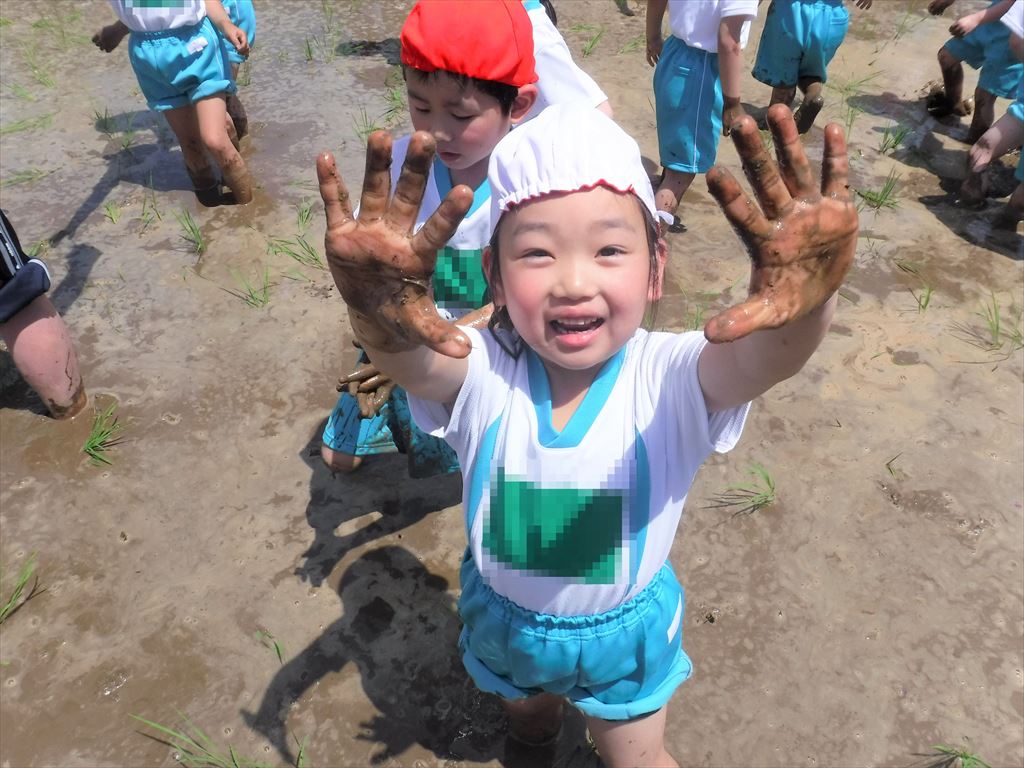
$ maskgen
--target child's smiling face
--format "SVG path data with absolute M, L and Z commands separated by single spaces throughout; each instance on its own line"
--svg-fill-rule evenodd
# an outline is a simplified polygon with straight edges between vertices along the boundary
M 491 152 L 500 140 L 509 131 L 513 116 L 504 113 L 498 100 L 471 84 L 465 86 L 443 72 L 430 77 L 409 68 L 406 81 L 411 121 L 415 130 L 430 132 L 437 143 L 437 156 L 451 170 L 483 179 L 486 175 L 487 165 Z M 464 180 L 452 178 L 457 183 L 469 183 Z
M 648 302 L 659 298 L 665 251 L 659 240 L 657 266 L 653 275 L 647 228 L 637 197 L 599 186 L 585 191 L 555 194 L 519 205 L 503 215 L 499 231 L 500 281 L 491 287 L 497 305 L 506 305 L 513 324 L 524 341 L 545 361 L 550 377 L 564 371 L 597 373 L 601 365 L 621 349 L 642 323 Z

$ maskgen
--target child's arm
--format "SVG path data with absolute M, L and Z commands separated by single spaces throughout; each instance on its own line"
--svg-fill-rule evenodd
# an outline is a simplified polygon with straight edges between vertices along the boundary
M 326 152 L 317 158 L 317 172 L 327 220 L 325 250 L 333 277 L 348 308 L 354 333 L 375 365 L 416 397 L 443 403 L 454 402 L 468 371 L 469 340 L 461 331 L 440 317 L 432 300 L 431 279 L 437 252 L 450 238 L 472 204 L 473 191 L 463 185 L 456 186 L 416 234 L 411 234 L 430 170 L 435 144 L 431 135 L 421 131 L 412 136 L 394 196 L 390 198 L 391 135 L 380 130 L 370 136 L 358 219 L 353 217 L 349 196 L 332 156 Z
M 728 136 L 734 123 L 745 114 L 740 101 L 740 84 L 742 80 L 742 49 L 740 43 L 743 24 L 746 18 L 742 16 L 731 16 L 722 19 L 719 24 L 718 33 L 718 62 L 723 98 L 722 135 Z
M 110 52 L 117 48 L 125 36 L 129 34 L 130 30 L 122 21 L 118 20 L 112 24 L 105 26 L 92 36 L 92 41 L 101 50 L 105 52 Z
M 743 242 L 752 260 L 749 300 L 710 319 L 704 333 L 711 342 L 701 353 L 698 374 L 709 411 L 717 411 L 745 403 L 799 371 L 823 339 L 835 311 L 836 293 L 854 258 L 859 220 L 847 185 L 848 161 L 842 129 L 834 123 L 826 127 L 820 189 L 815 180 L 790 111 L 782 104 L 769 109 L 768 121 L 779 158 L 778 166 L 768 155 L 753 119 L 744 115 L 731 134 L 760 205 L 760 210 L 743 192 L 731 174 L 719 165 L 706 174 L 709 188 Z
M 648 0 L 646 15 L 646 60 L 651 67 L 655 66 L 659 60 L 663 47 L 662 24 L 668 0 Z
M 1002 1 L 977 12 L 962 17 L 952 24 L 949 29 L 950 33 L 957 38 L 962 38 L 974 30 L 978 26 L 1001 19 L 1013 4 L 1015 0 L 1002 0 Z
M 232 44 L 240 55 L 245 56 L 249 55 L 249 44 L 245 32 L 231 21 L 220 0 L 206 0 L 207 14 L 213 23 L 228 42 Z

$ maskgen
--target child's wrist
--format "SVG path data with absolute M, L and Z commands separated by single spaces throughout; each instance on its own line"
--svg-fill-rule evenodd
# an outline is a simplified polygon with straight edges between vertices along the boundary
M 391 330 L 384 327 L 373 318 L 349 307 L 350 324 L 359 343 L 365 347 L 386 353 L 397 353 L 406 352 L 419 348 L 420 344 L 399 336 Z
M 733 97 L 729 96 L 723 96 L 723 109 L 728 109 L 737 107 L 741 106 L 741 98 L 738 96 Z

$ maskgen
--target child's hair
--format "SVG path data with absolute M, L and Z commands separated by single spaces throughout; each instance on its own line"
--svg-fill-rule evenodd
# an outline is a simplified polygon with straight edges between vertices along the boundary
M 425 71 L 406 65 L 402 65 L 403 78 L 407 80 L 410 72 L 421 81 L 430 81 L 435 80 L 440 76 L 446 76 L 454 80 L 463 92 L 472 87 L 497 100 L 504 116 L 508 117 L 519 91 L 519 87 L 501 82 L 473 77 L 460 73 L 444 70 Z
M 644 203 L 634 195 L 635 200 L 643 218 L 647 239 L 649 258 L 649 285 L 653 286 L 658 271 L 658 242 L 660 235 L 657 222 Z M 498 331 L 517 336 L 506 306 L 496 306 L 488 322 L 488 329 L 511 356 L 518 356 L 518 350 L 509 350 Z M 489 244 L 491 256 L 486 277 L 488 286 L 500 285 L 501 279 L 499 257 L 499 233 L 501 225 L 500 219 L 492 234 Z M 645 316 L 644 327 L 649 330 L 654 324 L 658 302 L 654 300 Z

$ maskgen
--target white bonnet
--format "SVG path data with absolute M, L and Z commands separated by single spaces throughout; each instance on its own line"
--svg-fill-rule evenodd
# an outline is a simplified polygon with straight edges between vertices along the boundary
M 554 192 L 571 192 L 603 185 L 617 191 L 635 193 L 657 221 L 654 193 L 636 142 L 611 119 L 584 101 L 551 105 L 534 118 L 510 131 L 495 148 L 490 157 L 488 175 L 491 191 L 491 222 L 494 227 L 502 214 L 519 203 Z

